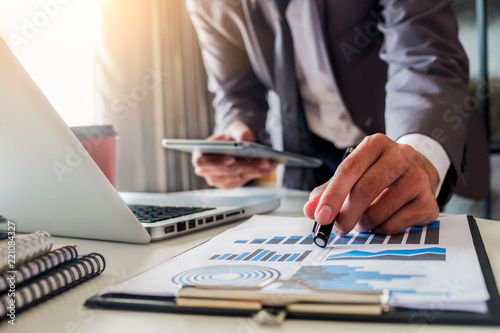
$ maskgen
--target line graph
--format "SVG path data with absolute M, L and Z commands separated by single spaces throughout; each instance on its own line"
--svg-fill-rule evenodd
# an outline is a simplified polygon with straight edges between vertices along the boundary
M 376 252 L 360 251 L 356 250 L 330 255 L 325 259 L 326 261 L 339 260 L 406 260 L 446 260 L 446 249 L 444 248 L 432 247 L 434 248 L 416 249 L 387 250 Z

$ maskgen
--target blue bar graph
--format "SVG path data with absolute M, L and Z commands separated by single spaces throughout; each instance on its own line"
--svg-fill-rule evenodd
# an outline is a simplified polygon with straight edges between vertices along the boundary
M 250 254 L 250 252 L 244 252 L 244 253 L 236 257 L 234 260 L 239 261 L 246 257 L 246 256 Z
M 359 290 L 376 290 L 380 289 L 380 282 L 388 286 L 392 293 L 417 293 L 417 289 L 390 289 L 391 281 L 417 279 L 427 277 L 423 274 L 387 274 L 379 272 L 375 270 L 366 269 L 361 266 L 339 265 L 332 266 L 303 266 L 291 277 L 302 281 L 308 285 L 319 288 Z M 376 283 L 379 286 L 375 287 Z
M 223 260 L 230 256 L 231 254 L 232 253 L 227 253 L 217 258 L 217 260 Z
M 406 242 L 406 244 L 420 244 L 422 235 L 423 227 L 411 227 L 409 231 L 408 236 Z
M 290 257 L 290 254 L 283 254 L 278 260 L 279 262 L 283 262 L 284 261 L 289 257 Z
M 341 245 L 375 245 L 386 244 L 390 245 L 395 244 L 439 244 L 440 221 L 436 221 L 428 226 L 419 226 L 411 227 L 400 233 L 388 236 L 384 235 L 368 233 L 350 233 L 344 236 L 339 236 L 332 233 L 328 241 L 328 245 L 332 246 Z M 309 245 L 313 244 L 313 234 L 303 235 L 284 236 L 280 235 L 263 238 L 258 237 L 252 240 L 239 239 L 234 241 L 235 244 L 244 244 L 289 245 Z
M 280 244 L 285 238 L 286 237 L 277 236 L 273 238 L 266 243 L 267 244 Z
M 426 229 L 425 244 L 439 244 L 439 235 L 440 221 L 435 221 L 435 222 L 427 226 Z
M 307 258 L 313 251 L 309 250 L 303 252 L 291 253 L 286 253 L 280 254 L 275 251 L 260 249 L 255 250 L 257 251 L 251 252 L 245 252 L 240 254 L 234 253 L 225 253 L 221 255 L 217 254 L 210 257 L 209 260 L 215 260 L 238 261 L 267 261 L 272 262 L 276 261 L 281 262 L 285 261 L 290 262 L 294 261 L 301 262 Z
M 379 244 L 383 244 L 387 236 L 385 235 L 375 234 L 371 240 L 369 244 L 375 245 Z
M 273 252 L 270 252 L 264 256 L 261 260 L 262 261 L 267 261 L 271 258 L 276 254 L 276 251 L 271 251 Z
M 261 244 L 265 242 L 267 240 L 265 239 L 255 239 L 249 244 Z
M 273 262 L 280 258 L 282 256 L 280 255 L 276 255 L 272 256 L 272 257 L 269 261 Z
M 276 236 L 270 239 L 264 238 L 256 238 L 251 241 L 247 240 L 243 240 L 243 239 L 234 241 L 235 244 L 264 244 L 262 243 L 271 244 L 295 244 L 305 236 L 291 236 L 287 238 L 286 236 Z
M 292 236 L 283 243 L 285 244 L 295 244 L 301 239 L 302 239 L 303 236 Z
M 263 251 L 258 255 L 251 260 L 253 261 L 257 261 L 261 259 L 263 257 L 268 253 L 270 252 L 270 250 L 266 250 L 264 251 Z
M 311 233 L 310 235 L 308 235 L 305 239 L 300 242 L 300 244 L 313 244 L 313 237 Z
M 372 234 L 366 233 L 361 233 L 356 236 L 357 237 L 353 240 L 352 244 L 356 245 L 360 245 L 365 244 L 368 239 L 371 235 Z

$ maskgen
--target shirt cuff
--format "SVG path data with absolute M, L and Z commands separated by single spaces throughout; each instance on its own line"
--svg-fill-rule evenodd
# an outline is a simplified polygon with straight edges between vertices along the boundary
M 424 134 L 413 133 L 411 134 L 404 135 L 395 142 L 402 144 L 408 144 L 418 152 L 425 156 L 438 172 L 439 180 L 435 190 L 435 197 L 437 198 L 451 163 L 443 147 L 435 140 Z

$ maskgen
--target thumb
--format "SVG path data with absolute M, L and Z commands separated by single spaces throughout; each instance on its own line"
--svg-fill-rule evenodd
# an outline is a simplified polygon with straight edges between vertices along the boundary
M 255 141 L 255 137 L 253 133 L 248 126 L 241 122 L 237 122 L 232 125 L 228 129 L 228 131 L 231 137 L 236 141 L 251 141 L 251 142 Z

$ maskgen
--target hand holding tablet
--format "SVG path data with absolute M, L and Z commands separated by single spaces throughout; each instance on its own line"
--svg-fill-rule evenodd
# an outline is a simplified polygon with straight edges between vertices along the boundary
M 254 143 L 255 137 L 250 128 L 242 122 L 238 121 L 227 128 L 223 133 L 211 136 L 205 140 L 185 140 L 165 139 L 161 142 L 165 148 L 178 150 L 192 153 L 192 163 L 195 174 L 205 179 L 208 185 L 226 189 L 242 186 L 255 179 L 260 179 L 269 175 L 275 170 L 277 163 L 284 163 L 290 165 L 314 167 L 321 165 L 321 161 L 313 158 L 274 150 L 266 146 Z
M 234 156 L 238 158 L 251 160 L 256 159 L 266 159 L 280 163 L 284 163 L 288 166 L 305 167 L 319 167 L 323 163 L 319 159 L 303 155 L 275 150 L 266 146 L 252 142 L 242 141 L 216 140 L 218 141 L 196 140 L 170 139 L 163 139 L 162 144 L 165 148 L 188 152 L 193 152 L 198 151 L 204 154 L 213 154 Z

